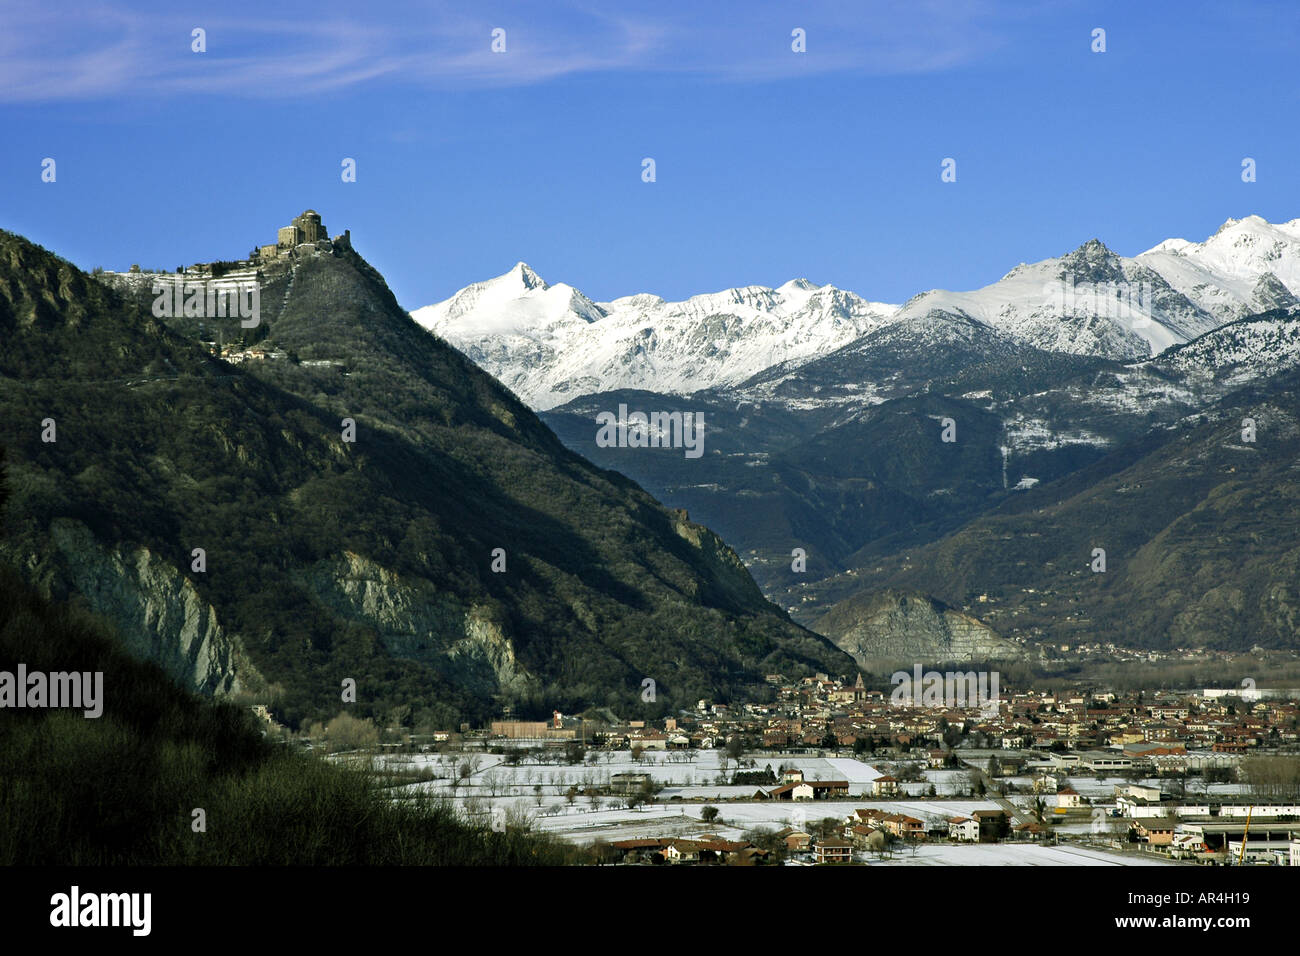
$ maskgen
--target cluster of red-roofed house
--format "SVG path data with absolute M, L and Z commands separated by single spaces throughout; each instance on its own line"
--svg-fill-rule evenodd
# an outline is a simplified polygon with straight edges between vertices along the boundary
M 710 835 L 701 835 L 695 838 L 646 838 L 615 841 L 608 845 L 618 861 L 630 863 L 636 862 L 682 864 L 712 864 L 761 863 L 769 853 L 748 842 L 726 840 Z
M 829 799 L 849 796 L 849 783 L 845 780 L 834 780 L 828 781 L 806 780 L 803 771 L 792 767 L 783 772 L 780 784 L 774 787 L 758 789 L 754 798 L 792 801 Z

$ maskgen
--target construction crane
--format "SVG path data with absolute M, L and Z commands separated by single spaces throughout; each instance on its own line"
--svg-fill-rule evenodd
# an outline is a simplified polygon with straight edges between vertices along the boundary
M 1242 843 L 1237 865 L 1242 865 L 1244 858 L 1253 808 L 1253 804 L 1248 809 L 1248 814 L 1243 834 Z

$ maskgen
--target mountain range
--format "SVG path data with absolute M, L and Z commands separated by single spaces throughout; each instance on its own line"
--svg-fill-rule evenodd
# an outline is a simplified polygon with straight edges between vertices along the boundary
M 852 292 L 798 278 L 776 288 L 748 286 L 671 302 L 645 292 L 599 303 L 567 284 L 550 285 L 522 261 L 502 276 L 466 287 L 447 300 L 415 310 L 412 316 L 504 383 L 534 409 L 546 410 L 584 395 L 630 388 L 679 395 L 740 383 L 775 367 L 790 371 L 895 324 L 920 348 L 931 325 L 964 319 L 1007 336 L 1012 342 L 1049 351 L 1123 360 L 1146 358 L 1240 317 L 1300 304 L 1300 219 L 1274 225 L 1257 216 L 1229 220 L 1204 243 L 1172 238 L 1133 258 L 1120 257 L 1095 238 L 1062 257 L 1017 266 L 997 282 L 972 292 L 925 291 L 899 306 L 867 300 Z
M 522 261 L 503 276 L 469 286 L 443 302 L 413 311 L 417 323 L 453 344 L 536 409 L 546 409 L 585 394 L 619 388 L 641 388 L 682 394 L 717 385 L 735 384 L 769 367 L 776 360 L 807 360 L 853 340 L 882 323 L 897 307 L 863 300 L 852 293 L 798 279 L 774 289 L 752 286 L 670 302 L 646 293 L 597 304 L 569 285 L 547 283 Z
M 935 603 L 990 628 L 993 638 L 1043 644 L 1093 641 L 1139 647 L 1297 645 L 1292 608 L 1294 542 L 1288 530 L 1260 539 L 1260 516 L 1296 505 L 1289 469 L 1297 451 L 1292 416 L 1295 371 L 1300 359 L 1300 219 L 1277 225 L 1251 215 L 1228 221 L 1204 243 L 1173 238 L 1129 259 L 1093 239 L 1064 256 L 1014 268 L 999 281 L 973 292 L 923 292 L 895 309 L 840 290 L 796 281 L 774 289 L 748 287 L 670 304 L 646 295 L 599 305 L 580 320 L 553 313 L 549 325 L 528 321 L 525 303 L 546 292 L 541 280 L 517 295 L 509 274 L 414 315 L 516 390 L 569 447 L 602 466 L 626 473 L 666 504 L 686 508 L 735 547 L 767 595 L 802 622 L 867 660 L 886 656 L 882 648 L 925 650 L 934 644 L 907 642 L 903 600 Z M 706 421 L 705 455 L 688 461 L 675 449 L 601 447 L 593 418 L 620 406 L 693 413 Z M 659 316 L 689 314 L 710 331 L 708 348 Z M 1104 536 L 1111 540 L 1109 571 L 1092 578 L 1088 557 Z M 612 349 L 633 327 L 652 350 Z M 862 620 L 880 621 L 875 651 L 862 636 Z M 789 289 L 819 290 L 793 310 Z M 564 328 L 564 344 L 550 352 L 549 335 Z M 1234 563 L 1220 557 L 1231 545 L 1244 556 Z M 1257 434 L 1244 440 L 1248 418 Z
M 1296 647 L 1300 553 L 1288 518 L 1300 509 L 1300 317 L 1296 221 L 1276 226 L 1248 216 L 1198 245 L 1175 239 L 1128 260 L 1095 241 L 972 293 L 925 293 L 896 308 L 803 280 L 666 302 L 645 294 L 598 304 L 568 286 L 549 286 L 525 266 L 410 314 L 350 243 L 312 242 L 267 261 L 214 262 L 184 271 L 187 282 L 258 282 L 260 322 L 153 314 L 155 273 L 89 274 L 18 236 L 0 232 L 0 445 L 7 451 L 9 499 L 0 556 L 43 595 L 100 616 L 134 655 L 159 662 L 178 683 L 211 694 L 252 696 L 291 727 L 338 712 L 343 682 L 356 680 L 360 713 L 380 717 L 411 707 L 425 726 L 597 706 L 656 717 L 699 698 L 764 698 L 766 674 L 846 673 L 898 661 L 1041 659 L 1057 643 L 1157 647 Z M 597 416 L 620 408 L 702 420 L 705 454 L 598 441 Z

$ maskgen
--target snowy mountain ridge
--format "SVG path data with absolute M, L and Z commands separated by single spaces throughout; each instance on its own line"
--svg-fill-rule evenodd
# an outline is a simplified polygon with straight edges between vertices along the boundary
M 1094 238 L 1067 255 L 1016 267 L 995 283 L 974 291 L 929 290 L 898 306 L 871 301 L 849 291 L 796 278 L 776 288 L 750 285 L 671 302 L 647 292 L 598 303 L 563 282 L 551 286 L 522 261 L 502 276 L 468 286 L 447 300 L 411 312 L 418 323 L 458 348 L 537 410 L 549 409 L 582 395 L 627 388 L 682 395 L 708 388 L 735 386 L 771 368 L 793 375 L 801 367 L 894 324 L 925 346 L 927 326 L 958 320 L 985 325 L 1013 341 L 1048 351 L 1140 362 L 1248 315 L 1300 307 L 1300 219 L 1274 225 L 1256 215 L 1227 221 L 1203 243 L 1171 238 L 1134 257 L 1121 257 Z
M 410 313 L 419 324 L 448 341 L 538 409 L 547 409 L 585 394 L 617 388 L 638 388 L 685 395 L 704 387 L 735 384 L 781 361 L 813 359 L 857 338 L 887 321 L 897 310 L 897 305 L 869 302 L 852 293 L 799 278 L 776 288 L 745 286 L 671 302 L 647 293 L 597 303 L 565 284 L 549 285 L 522 261 L 504 275 L 466 287 L 450 299 Z

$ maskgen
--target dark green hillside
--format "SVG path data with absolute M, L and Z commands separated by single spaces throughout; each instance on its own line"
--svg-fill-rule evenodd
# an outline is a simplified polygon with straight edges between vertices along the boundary
M 429 801 L 396 806 L 375 777 L 331 766 L 264 740 L 245 708 L 197 697 L 181 689 L 160 667 L 125 654 L 111 628 L 92 615 L 41 599 L 8 565 L 0 566 L 0 669 L 12 673 L 20 661 L 30 671 L 103 673 L 102 715 L 89 720 L 78 710 L 6 709 L 0 722 L 0 865 L 358 864 L 521 865 L 581 862 L 582 852 L 549 839 L 514 830 L 498 832 L 461 823 L 451 811 Z M 0 516 L 8 493 L 0 445 Z M 194 832 L 192 810 L 205 810 L 206 832 Z
M 622 390 L 584 398 L 542 415 L 568 445 L 597 463 L 632 474 L 666 502 L 687 508 L 756 562 L 752 570 L 770 594 L 835 572 L 865 547 L 884 554 L 906 542 L 931 540 L 999 501 L 1005 495 L 999 450 L 1001 421 L 973 401 L 925 394 L 854 408 L 839 408 L 797 417 L 775 403 L 735 405 L 707 392 L 685 398 Z M 621 401 L 632 409 L 685 410 L 705 415 L 705 455 L 687 460 L 680 449 L 599 448 L 594 444 L 596 411 L 616 409 Z M 808 552 L 808 574 L 800 575 L 790 570 L 790 551 L 798 545 Z M 957 421 L 957 442 L 941 442 L 941 418 Z
M 848 670 L 849 660 L 821 639 L 792 625 L 763 598 L 735 556 L 710 532 L 665 509 L 624 477 L 597 469 L 570 452 L 501 386 L 410 321 L 373 270 L 352 252 L 302 259 L 292 279 L 273 282 L 263 300 L 264 345 L 293 352 L 289 358 L 229 366 L 151 318 L 150 295 L 123 298 L 17 236 L 2 234 L 0 249 L 0 439 L 10 446 L 13 496 L 6 553 L 40 588 L 57 597 L 79 594 L 114 620 L 139 652 L 168 656 L 174 674 L 201 666 L 211 683 L 278 690 L 279 714 L 289 722 L 337 713 L 341 679 L 356 678 L 362 716 L 405 704 L 436 725 L 486 717 L 506 702 L 533 713 L 607 703 L 625 711 L 663 710 L 698 696 L 728 697 L 761 686 L 764 671 Z M 652 708 L 639 700 L 643 677 L 655 679 L 660 695 Z M 40 421 L 57 421 L 58 442 L 42 444 Z M 340 420 L 356 419 L 357 443 L 341 441 Z M 491 572 L 492 549 L 507 551 L 507 573 Z M 207 572 L 189 569 L 194 547 L 206 549 Z M 342 364 L 326 367 L 298 364 L 324 358 Z
M 795 607 L 804 599 L 807 583 L 895 550 L 935 539 L 1006 497 L 999 447 L 1006 443 L 1001 426 L 1007 404 L 1073 427 L 1077 413 L 1068 396 L 1052 391 L 1072 382 L 1084 388 L 1100 373 L 1123 368 L 1118 362 L 1044 351 L 1015 342 L 990 327 L 966 317 L 935 312 L 923 317 L 882 327 L 824 357 L 793 367 L 775 366 L 732 389 L 714 389 L 683 397 L 625 390 L 585 396 L 540 415 L 567 444 L 591 460 L 630 475 L 665 503 L 686 508 L 737 548 L 768 595 Z M 620 401 L 636 408 L 702 411 L 706 422 L 706 454 L 699 460 L 685 459 L 679 450 L 596 448 L 595 412 L 616 409 Z M 1066 444 L 1008 453 L 1009 486 L 1025 473 L 1045 482 L 1096 460 L 1104 452 L 1091 445 Z M 959 441 L 953 445 L 938 445 L 939 418 L 945 415 L 959 422 Z M 791 573 L 789 555 L 795 545 L 808 551 L 807 574 Z M 1131 434 L 1141 426 L 1109 418 L 1106 425 Z M 1089 408 L 1082 429 L 1100 416 Z
M 787 486 L 804 496 L 825 527 L 808 528 L 804 535 L 815 541 L 834 533 L 840 560 L 865 542 L 879 538 L 929 536 L 931 524 L 954 526 L 959 518 L 985 508 L 1003 493 L 999 448 L 1000 420 L 971 402 L 931 394 L 874 405 L 855 413 L 851 420 L 819 434 L 775 457 L 772 464 Z M 943 419 L 953 420 L 955 441 L 942 441 Z
M 0 865 L 552 865 L 582 861 L 581 851 L 543 836 L 465 825 L 448 809 L 431 802 L 397 805 L 375 779 L 264 741 L 244 707 L 199 698 L 183 691 L 157 666 L 129 657 L 98 619 L 40 599 L 7 565 L 0 567 L 0 670 L 12 672 L 19 661 L 31 671 L 101 671 L 104 676 L 104 711 L 92 720 L 77 711 L 42 709 L 5 710 L 0 718 Z M 205 810 L 206 832 L 194 833 L 192 810 Z
M 879 560 L 855 574 L 848 603 L 866 601 L 880 588 L 913 588 L 960 607 L 985 593 L 992 600 L 979 606 L 981 619 L 1002 633 L 1076 642 L 1091 640 L 1157 648 L 1199 646 L 1225 648 L 1294 647 L 1300 628 L 1300 549 L 1294 534 L 1295 515 L 1300 514 L 1300 420 L 1300 373 L 1292 372 L 1244 388 L 1175 430 L 1155 432 L 1058 481 L 1029 490 L 933 544 Z M 1093 547 L 1106 550 L 1107 571 L 1093 574 L 1089 566 Z M 1241 441 L 1241 420 L 1247 416 L 1257 420 L 1257 442 Z

